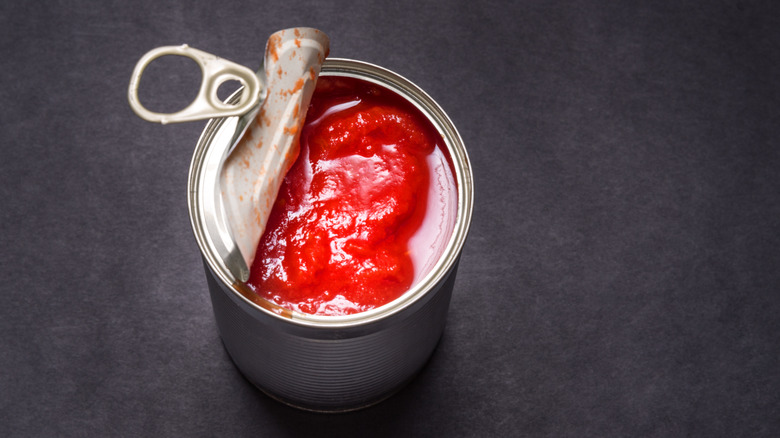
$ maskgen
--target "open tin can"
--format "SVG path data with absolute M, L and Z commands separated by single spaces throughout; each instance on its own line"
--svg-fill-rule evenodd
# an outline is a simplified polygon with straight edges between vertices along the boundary
M 203 259 L 216 322 L 225 347 L 235 364 L 245 377 L 268 395 L 289 405 L 308 410 L 327 412 L 349 411 L 369 406 L 389 397 L 410 381 L 429 359 L 443 332 L 461 251 L 470 226 L 473 204 L 473 182 L 470 164 L 461 138 L 448 116 L 431 97 L 408 80 L 386 69 L 359 61 L 343 59 L 327 59 L 322 67 L 320 76 L 341 76 L 364 80 L 394 92 L 413 104 L 431 123 L 443 139 L 457 190 L 456 212 L 450 235 L 441 253 L 422 278 L 400 297 L 385 305 L 365 312 L 342 316 L 319 316 L 293 312 L 256 297 L 231 275 L 219 256 L 217 229 L 213 218 L 224 213 L 215 199 L 214 188 L 221 160 L 229 146 L 234 129 L 229 118 L 213 119 L 208 122 L 198 142 L 190 167 L 188 185 L 188 203 L 191 222 Z

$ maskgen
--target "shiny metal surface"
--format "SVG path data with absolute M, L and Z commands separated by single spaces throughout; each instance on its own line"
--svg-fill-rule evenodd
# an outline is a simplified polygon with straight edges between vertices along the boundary
M 260 102 L 264 85 L 263 80 L 254 72 L 246 67 L 184 44 L 177 46 L 165 46 L 156 48 L 143 55 L 134 68 L 128 88 L 128 102 L 136 114 L 145 120 L 162 124 L 202 120 L 212 117 L 219 117 L 239 115 L 246 113 Z M 182 56 L 194 60 L 201 69 L 202 77 L 200 88 L 196 97 L 186 108 L 174 113 L 159 113 L 148 110 L 140 101 L 138 95 L 139 84 L 146 67 L 154 60 L 166 55 Z M 237 81 L 249 92 L 241 94 L 240 99 L 230 103 L 222 102 L 216 94 L 220 85 L 231 80 Z
M 428 95 L 407 80 L 378 66 L 352 60 L 332 59 L 325 62 L 320 75 L 350 76 L 373 82 L 404 96 L 426 115 L 444 138 L 453 164 L 458 194 L 456 224 L 442 256 L 427 275 L 397 300 L 374 310 L 347 316 L 331 317 L 298 314 L 240 292 L 241 286 L 225 267 L 220 256 L 218 230 L 214 223 L 222 214 L 218 200 L 206 189 L 216 176 L 213 169 L 227 147 L 236 122 L 229 119 L 212 120 L 206 127 L 198 143 L 190 169 L 188 202 L 193 230 L 202 253 L 216 321 L 226 349 L 241 372 L 260 389 L 278 400 L 303 409 L 332 412 L 358 409 L 381 401 L 403 387 L 421 368 L 432 353 L 443 331 L 457 269 L 458 259 L 470 225 L 473 202 L 473 185 L 470 165 L 462 140 L 446 114 Z
M 249 279 L 249 272 L 268 217 L 286 173 L 297 157 L 298 143 L 297 134 L 304 124 L 306 111 L 314 91 L 321 66 L 329 50 L 329 39 L 324 32 L 311 28 L 294 28 L 277 31 L 270 36 L 266 45 L 264 60 L 263 79 L 266 95 L 261 104 L 258 115 L 248 124 L 246 134 L 241 137 L 222 165 L 218 183 L 231 235 L 245 263 L 236 265 L 228 264 L 228 268 L 244 283 Z

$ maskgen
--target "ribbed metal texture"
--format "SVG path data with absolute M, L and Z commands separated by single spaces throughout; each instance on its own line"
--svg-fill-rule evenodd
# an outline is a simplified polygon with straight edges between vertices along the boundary
M 441 286 L 432 291 L 422 300 L 383 321 L 367 326 L 327 329 L 316 327 L 305 327 L 292 334 L 283 327 L 289 323 L 271 318 L 248 305 L 242 300 L 236 299 L 233 291 L 221 284 L 207 267 L 207 274 L 215 317 L 225 347 L 238 367 L 250 381 L 273 397 L 295 406 L 318 411 L 335 411 L 355 409 L 373 404 L 392 394 L 409 381 L 430 357 L 443 331 L 455 276 L 454 269 Z M 323 340 L 322 330 L 330 331 Z

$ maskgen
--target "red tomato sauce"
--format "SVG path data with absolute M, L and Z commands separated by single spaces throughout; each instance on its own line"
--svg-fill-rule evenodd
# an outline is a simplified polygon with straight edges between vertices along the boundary
M 396 299 L 411 287 L 436 260 L 451 232 L 457 200 L 454 181 L 442 138 L 427 119 L 413 106 L 395 93 L 359 79 L 324 76 L 319 79 L 301 132 L 299 157 L 286 176 L 275 202 L 253 264 L 248 285 L 258 295 L 288 309 L 319 315 L 345 315 L 369 310 Z

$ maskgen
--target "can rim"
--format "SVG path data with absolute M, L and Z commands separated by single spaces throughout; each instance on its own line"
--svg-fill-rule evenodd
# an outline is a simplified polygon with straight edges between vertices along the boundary
M 312 315 L 288 310 L 268 301 L 263 307 L 251 300 L 238 290 L 235 282 L 227 269 L 208 243 L 207 234 L 200 212 L 199 190 L 205 155 L 210 145 L 226 118 L 209 120 L 198 141 L 190 166 L 188 178 L 188 207 L 191 224 L 199 249 L 209 269 L 234 295 L 256 311 L 281 321 L 303 326 L 325 328 L 343 328 L 363 325 L 385 319 L 407 308 L 425 296 L 441 282 L 451 270 L 459 257 L 470 227 L 473 208 L 473 181 L 470 162 L 461 137 L 451 120 L 443 110 L 426 92 L 404 77 L 390 70 L 367 62 L 341 58 L 330 58 L 324 61 L 320 74 L 324 76 L 344 76 L 365 80 L 393 91 L 416 107 L 431 123 L 442 137 L 452 162 L 457 189 L 457 207 L 454 227 L 448 243 L 438 260 L 427 274 L 397 299 L 374 309 L 349 315 L 337 316 Z M 231 98 L 237 98 L 240 89 Z

